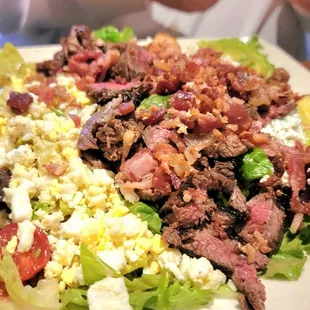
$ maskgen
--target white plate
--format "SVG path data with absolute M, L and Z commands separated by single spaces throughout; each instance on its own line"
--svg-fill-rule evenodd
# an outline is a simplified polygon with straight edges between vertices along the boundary
M 310 284 L 310 261 L 308 260 L 299 280 L 295 282 L 275 280 L 263 280 L 267 293 L 266 310 L 289 310 L 293 309 L 300 310 L 310 310 L 310 298 L 308 285 Z M 310 72 L 303 67 L 294 59 L 285 52 L 277 47 L 272 45 L 269 43 L 262 40 L 261 41 L 264 47 L 264 50 L 269 56 L 270 61 L 278 67 L 283 67 L 288 71 L 291 77 L 290 83 L 294 91 L 302 94 L 306 94 L 310 93 Z M 50 59 L 53 57 L 54 53 L 60 50 L 60 45 L 51 45 L 49 46 L 41 46 L 21 48 L 19 50 L 26 61 L 33 62 L 37 62 Z M 228 300 L 216 300 L 214 304 L 211 308 L 215 310 L 231 310 L 240 309 L 237 302 Z M 197 40 L 185 39 L 180 39 L 179 41 L 184 51 L 189 51 L 192 47 L 195 48 Z

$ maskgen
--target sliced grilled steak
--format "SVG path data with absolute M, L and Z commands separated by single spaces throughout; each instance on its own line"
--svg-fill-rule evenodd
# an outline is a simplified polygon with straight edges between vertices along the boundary
M 132 119 L 127 120 L 115 118 L 107 121 L 106 123 L 99 127 L 96 133 L 96 137 L 98 142 L 99 148 L 102 151 L 105 158 L 110 161 L 120 161 L 123 157 L 124 153 L 126 153 L 124 159 L 128 156 L 129 150 L 127 152 L 124 150 L 125 146 L 125 138 L 126 132 L 130 132 L 132 136 L 130 139 L 129 147 L 130 148 L 132 144 L 137 142 L 141 135 L 143 130 L 144 126 L 141 122 L 137 122 Z
M 0 203 L 4 196 L 4 194 L 3 189 L 8 187 L 11 177 L 11 172 L 8 168 L 4 167 L 2 168 L 0 168 Z
M 84 126 L 80 134 L 78 142 L 78 146 L 81 151 L 94 150 L 100 150 L 103 154 L 104 159 L 112 162 L 116 162 L 126 158 L 128 155 L 132 145 L 140 138 L 142 131 L 144 127 L 142 123 L 137 122 L 133 119 L 125 120 L 127 119 L 115 118 L 119 116 L 118 108 L 122 102 L 122 98 L 116 98 L 107 104 L 102 111 L 96 112 L 87 122 Z
M 247 152 L 247 148 L 241 141 L 237 135 L 230 135 L 226 137 L 224 142 L 220 143 L 217 150 L 220 157 L 227 158 L 231 158 L 239 156 Z
M 101 105 L 106 103 L 119 96 L 120 95 L 125 101 L 132 100 L 135 102 L 141 101 L 144 97 L 148 95 L 151 87 L 149 84 L 137 82 L 130 82 L 125 84 L 121 84 L 113 82 L 104 82 L 102 83 L 93 83 L 88 85 L 86 91 L 88 95 L 96 100 Z
M 234 180 L 235 178 L 234 170 L 235 168 L 234 163 L 231 161 L 225 161 L 225 162 L 217 160 L 213 169 L 216 172 L 223 175 L 228 178 Z
M 160 214 L 164 217 L 164 221 L 169 224 L 173 223 L 175 227 L 185 228 L 189 228 L 197 226 L 205 222 L 212 213 L 216 206 L 213 200 L 208 197 L 207 192 L 199 189 L 191 188 L 183 189 L 181 188 L 180 190 L 171 194 L 166 202 L 160 210 Z
M 164 128 L 159 125 L 155 125 L 157 126 L 149 126 L 145 128 L 142 135 L 144 142 L 149 149 L 151 150 L 159 143 L 165 143 L 169 144 L 171 135 L 173 133 L 169 130 Z
M 182 243 L 182 238 L 181 233 L 170 228 L 164 231 L 163 238 L 168 242 L 175 246 L 179 247 L 183 250 L 196 256 L 200 256 L 205 257 L 218 266 L 232 273 L 232 278 L 237 287 L 245 293 L 248 300 L 255 310 L 263 310 L 266 297 L 264 286 L 258 279 L 256 273 L 256 269 L 264 269 L 268 262 L 268 257 L 256 251 L 256 258 L 254 264 L 249 264 L 245 255 L 242 254 L 237 241 L 228 239 L 220 239 L 214 236 L 214 230 L 210 227 L 199 230 L 191 231 L 191 238 Z
M 223 141 L 215 143 L 211 145 L 204 149 L 203 148 L 202 154 L 207 157 L 214 158 L 232 158 L 237 157 L 247 152 L 248 149 L 246 145 L 241 141 L 237 135 L 233 134 L 225 137 Z
M 121 55 L 118 61 L 112 69 L 112 76 L 119 76 L 126 79 L 128 81 L 135 79 L 140 80 L 148 73 L 151 67 L 153 61 L 153 57 L 151 53 L 144 47 L 139 46 L 134 44 L 128 44 L 126 49 Z
M 207 170 L 198 173 L 193 177 L 192 182 L 196 187 L 206 191 L 211 190 L 218 190 L 222 192 L 230 195 L 230 200 L 229 198 L 228 204 L 233 208 L 241 212 L 247 212 L 246 199 L 237 185 L 236 181 L 229 179 L 223 175 L 211 170 Z
M 65 58 L 68 59 L 73 55 L 77 53 L 85 50 L 92 51 L 99 50 L 95 43 L 95 42 L 92 38 L 91 31 L 87 26 L 81 25 L 76 25 L 71 28 L 71 30 L 70 35 L 67 37 L 61 40 L 61 44 L 62 46 Z
M 64 64 L 65 61 L 64 56 L 64 52 L 61 50 L 55 54 L 53 60 L 48 60 L 41 63 L 37 63 L 36 66 L 36 71 L 43 74 L 48 77 L 49 76 L 53 76 L 61 69 Z
M 249 211 L 249 219 L 243 229 L 239 235 L 246 241 L 259 247 L 261 245 L 262 241 L 259 240 L 259 235 L 267 241 L 267 246 L 274 250 L 277 250 L 280 244 L 283 237 L 284 231 L 284 224 L 285 214 L 282 210 L 278 208 L 275 202 L 273 195 L 269 193 L 260 194 L 252 198 L 247 204 Z
M 87 121 L 82 130 L 79 137 L 78 142 L 78 147 L 81 151 L 85 151 L 91 149 L 98 149 L 96 134 L 98 128 L 109 121 L 109 120 L 114 119 L 117 114 L 117 107 L 121 104 L 122 100 L 121 98 L 116 98 L 106 105 L 103 110 L 99 111 L 92 115 L 92 117 Z
M 256 310 L 264 310 L 265 308 L 264 302 L 266 299 L 266 294 L 265 289 L 262 283 L 257 277 L 256 271 L 251 265 L 243 264 L 236 268 L 232 276 L 232 279 L 238 289 L 244 292 L 248 301 L 252 307 Z

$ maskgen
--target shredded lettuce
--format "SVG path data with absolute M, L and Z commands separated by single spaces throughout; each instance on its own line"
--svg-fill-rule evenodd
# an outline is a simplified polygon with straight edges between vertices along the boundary
M 164 272 L 160 275 L 144 275 L 140 278 L 132 281 L 127 280 L 126 283 L 129 293 L 130 303 L 134 310 L 150 309 L 159 310 L 178 310 L 197 309 L 203 306 L 205 306 L 212 302 L 215 294 L 213 291 L 203 289 L 195 288 L 188 282 L 182 283 L 171 281 L 167 272 Z
M 135 38 L 134 32 L 133 31 L 130 27 L 126 27 L 121 30 L 121 31 L 116 28 L 117 27 L 111 26 L 107 26 L 109 27 L 104 27 L 97 30 L 93 32 L 94 37 L 97 39 L 102 39 L 103 41 L 112 42 L 127 42 Z
M 283 277 L 289 280 L 298 280 L 301 274 L 304 265 L 307 259 L 307 257 L 303 251 L 309 251 L 310 233 L 310 226 L 307 226 L 301 231 L 299 235 L 292 239 L 289 233 L 285 235 L 280 248 L 277 254 L 273 255 L 267 267 L 267 270 L 265 274 L 265 278 Z
M 144 274 L 139 278 L 135 278 L 132 280 L 125 278 L 126 287 L 127 287 L 129 293 L 137 291 L 144 291 L 150 289 L 152 289 L 158 287 L 161 277 L 161 275 L 152 275 Z
M 62 310 L 87 310 L 88 308 L 87 294 L 87 290 L 85 289 L 76 289 L 72 288 L 67 290 L 63 293 L 61 294 L 61 298 L 62 306 L 63 304 Z
M 155 210 L 151 207 L 141 202 L 137 202 L 132 204 L 128 204 L 128 207 L 132 213 L 140 215 L 140 216 L 142 220 L 147 222 L 149 229 L 154 233 L 160 233 L 161 228 L 162 226 L 162 222 L 159 216 Z
M 255 148 L 252 152 L 245 155 L 242 160 L 242 164 L 241 169 L 242 175 L 245 180 L 252 180 L 261 178 L 266 175 L 271 175 L 273 172 L 273 166 L 271 162 L 268 158 L 263 149 Z
M 12 258 L 8 253 L 4 251 L 2 259 L 0 261 L 0 278 L 4 281 L 6 288 L 8 294 L 13 304 L 17 309 L 38 310 L 57 310 L 61 308 L 61 304 L 59 302 L 58 284 L 56 279 L 50 280 L 40 280 L 35 288 L 28 285 L 24 286 L 21 280 L 16 266 Z
M 310 144 L 310 96 L 308 95 L 309 96 L 305 96 L 297 102 L 297 109 L 298 113 L 303 125 L 303 129 L 306 139 L 306 146 L 309 146 Z
M 171 96 L 163 96 L 154 94 L 147 98 L 143 100 L 137 110 L 148 110 L 152 107 L 150 106 L 154 106 L 162 108 L 168 108 L 170 107 L 169 100 Z
M 51 207 L 51 203 L 49 202 L 43 202 L 35 201 L 31 201 L 32 208 L 33 210 L 33 214 L 32 219 L 37 219 L 37 215 L 36 217 L 35 212 L 39 210 L 40 209 L 46 211 L 48 211 Z
M 84 281 L 86 285 L 90 285 L 103 279 L 108 276 L 115 277 L 119 276 L 119 274 L 112 268 L 105 263 L 97 256 L 89 250 L 87 246 L 83 244 L 81 244 L 80 251 L 80 257 L 82 268 L 83 273 Z
M 236 38 L 231 38 L 216 40 L 209 40 L 211 41 L 203 40 L 198 42 L 198 46 L 201 48 L 211 48 L 216 50 L 222 52 L 224 56 L 228 56 L 234 61 L 238 62 L 243 65 L 254 69 L 258 72 L 262 74 L 265 78 L 269 78 L 272 74 L 274 70 L 274 66 L 269 61 L 267 56 L 262 51 L 262 47 L 258 40 L 257 36 L 253 36 L 248 42 L 243 42 Z
M 22 78 L 26 76 L 30 73 L 35 71 L 35 67 L 34 64 L 26 64 L 21 56 L 18 51 L 13 44 L 7 42 L 0 53 L 0 87 L 9 84 L 12 76 L 16 76 Z

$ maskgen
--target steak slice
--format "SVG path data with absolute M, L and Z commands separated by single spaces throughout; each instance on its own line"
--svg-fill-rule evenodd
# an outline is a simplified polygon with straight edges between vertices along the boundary
M 223 175 L 228 178 L 233 180 L 235 179 L 235 175 L 234 172 L 235 166 L 233 162 L 231 161 L 221 161 L 217 160 L 213 169 L 216 172 Z
M 148 149 L 153 150 L 155 146 L 159 143 L 164 143 L 169 144 L 172 133 L 170 130 L 164 128 L 159 125 L 155 125 L 157 126 L 149 126 L 145 128 L 142 135 L 144 142 Z
M 104 82 L 100 83 L 92 83 L 87 86 L 86 91 L 87 95 L 95 99 L 97 103 L 101 105 L 105 104 L 115 98 L 120 96 L 126 101 L 130 100 L 134 100 L 134 102 L 140 101 L 148 95 L 151 87 L 149 84 L 137 82 L 129 82 L 125 84 L 121 84 L 113 82 Z
M 133 44 L 128 44 L 125 51 L 121 55 L 117 63 L 113 66 L 112 71 L 112 76 L 119 76 L 126 79 L 128 82 L 134 79 L 141 80 L 149 72 L 153 62 L 153 57 L 151 53 L 144 47 Z
M 122 102 L 122 98 L 116 98 L 104 106 L 102 110 L 95 113 L 85 124 L 80 134 L 78 141 L 78 148 L 83 152 L 91 150 L 100 150 L 103 154 L 103 158 L 110 162 L 117 162 L 126 158 L 133 144 L 137 142 L 141 135 L 144 126 L 141 122 L 137 122 L 133 119 L 127 120 L 123 118 L 119 118 L 120 114 L 118 108 Z M 92 158 L 92 162 L 95 163 L 94 158 Z
M 228 202 L 228 205 L 240 212 L 245 213 L 247 212 L 246 199 L 237 185 L 237 182 L 228 178 L 223 175 L 216 172 L 212 170 L 205 170 L 198 173 L 193 177 L 192 182 L 197 188 L 207 191 L 212 190 L 217 190 L 230 195 L 230 198 Z
M 121 104 L 122 100 L 121 97 L 113 100 L 108 104 L 107 104 L 103 110 L 99 111 L 92 115 L 92 116 L 86 123 L 83 127 L 78 140 L 78 147 L 81 151 L 85 151 L 91 149 L 98 149 L 96 134 L 99 127 L 103 124 L 114 118 L 115 118 L 117 112 L 117 107 Z
M 232 279 L 237 288 L 245 293 L 246 297 L 248 301 L 255 310 L 264 310 L 265 308 L 264 302 L 266 299 L 266 294 L 265 289 L 261 281 L 257 278 L 256 271 L 251 265 L 243 264 L 236 268 L 232 275 Z
M 144 127 L 141 122 L 137 122 L 133 119 L 126 120 L 117 118 L 109 120 L 106 123 L 99 127 L 96 133 L 96 137 L 98 142 L 99 149 L 103 152 L 103 156 L 108 160 L 113 162 L 120 161 L 125 154 L 124 159 L 127 157 L 129 150 L 126 153 L 125 148 L 125 136 L 126 132 L 131 132 L 132 136 L 129 147 L 130 148 L 132 144 L 137 142 L 141 135 Z
M 11 177 L 11 172 L 8 168 L 4 167 L 0 168 L 0 202 L 1 202 L 4 196 L 4 194 L 3 189 L 8 187 Z
M 227 158 L 233 158 L 241 155 L 247 152 L 247 148 L 241 141 L 237 135 L 230 135 L 226 137 L 224 142 L 220 143 L 218 147 L 218 153 L 220 157 Z
M 256 269 L 264 269 L 268 262 L 268 257 L 256 251 L 256 258 L 254 264 L 249 264 L 246 257 L 240 250 L 239 244 L 236 240 L 226 239 L 220 239 L 214 236 L 214 230 L 210 227 L 199 230 L 191 231 L 191 238 L 180 244 L 182 238 L 181 234 L 171 228 L 171 227 L 164 231 L 163 238 L 168 242 L 193 255 L 207 258 L 214 264 L 227 271 L 232 273 L 232 279 L 237 287 L 244 292 L 249 302 L 255 310 L 263 310 L 266 297 L 265 289 L 263 285 L 257 277 Z
M 215 143 L 203 149 L 202 154 L 207 157 L 216 158 L 232 158 L 237 157 L 247 152 L 248 148 L 247 147 L 240 139 L 237 135 L 233 134 L 226 136 L 223 141 Z
M 52 60 L 42 61 L 44 62 L 38 63 L 36 65 L 36 71 L 40 73 L 41 73 L 47 77 L 56 75 L 57 71 L 61 69 L 65 62 L 64 56 L 64 52 L 61 50 L 55 54 Z
M 267 240 L 267 246 L 276 251 L 280 244 L 283 237 L 284 231 L 285 212 L 278 208 L 275 202 L 273 195 L 269 193 L 265 193 L 257 195 L 247 202 L 247 204 L 249 211 L 249 219 L 238 236 L 242 237 L 246 241 L 255 246 L 255 243 L 261 243 L 256 237 L 257 233 L 259 233 L 263 239 Z

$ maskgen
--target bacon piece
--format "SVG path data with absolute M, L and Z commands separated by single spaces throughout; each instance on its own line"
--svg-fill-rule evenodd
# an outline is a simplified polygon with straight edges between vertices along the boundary
M 137 181 L 141 180 L 144 176 L 154 170 L 155 166 L 155 162 L 152 156 L 148 151 L 147 149 L 143 149 L 137 153 L 123 164 L 122 165 L 120 171 L 126 176 L 129 181 Z
M 75 127 L 80 127 L 81 123 L 81 118 L 77 115 L 73 114 L 69 114 L 70 119 L 71 118 L 75 125 Z
M 170 156 L 171 156 L 178 153 L 176 149 L 172 146 L 166 143 L 159 143 L 155 145 L 153 149 L 153 154 L 156 159 L 160 161 L 167 161 L 168 163 Z
M 13 91 L 10 93 L 9 99 L 7 100 L 7 104 L 10 108 L 13 113 L 17 115 L 27 112 L 30 106 L 30 105 L 33 101 L 33 100 L 32 96 L 28 93 L 21 93 Z
M 85 77 L 88 83 L 92 83 L 104 80 L 107 72 L 117 61 L 120 55 L 117 50 L 110 50 L 105 54 L 101 52 L 95 51 L 83 51 L 76 54 L 71 57 L 68 63 L 68 68 L 70 72 L 77 73 L 81 77 Z
M 171 106 L 175 109 L 181 111 L 187 111 L 196 105 L 194 94 L 190 92 L 182 91 L 178 91 L 178 92 L 174 94 L 172 99 L 171 102 Z
M 156 167 L 155 171 L 154 172 L 152 181 L 153 183 L 154 188 L 161 191 L 166 194 L 169 194 L 171 191 L 170 178 L 162 167 Z
M 48 173 L 53 175 L 58 176 L 63 175 L 66 171 L 69 165 L 68 162 L 63 162 L 61 163 L 52 163 L 44 165 L 44 167 Z
M 128 102 L 125 102 L 121 103 L 119 107 L 118 106 L 118 111 L 119 111 L 122 116 L 123 114 L 123 116 L 128 114 L 134 111 L 135 110 L 135 106 L 133 102 L 133 100 L 132 100 Z
M 176 145 L 179 151 L 183 153 L 185 151 L 186 147 L 186 146 L 183 140 L 179 134 L 177 132 L 173 131 L 170 134 L 170 138 L 172 142 Z
M 310 215 L 310 203 L 303 203 L 300 199 L 299 194 L 300 190 L 304 189 L 306 186 L 306 180 L 305 165 L 308 160 L 308 155 L 301 145 L 297 143 L 295 148 L 286 147 L 284 146 L 282 147 L 285 154 L 285 160 L 288 172 L 289 178 L 290 183 L 292 188 L 291 209 L 294 213 L 300 213 Z
M 166 108 L 160 108 L 156 106 L 152 105 L 150 109 L 146 110 L 147 109 L 140 109 L 135 112 L 135 115 L 137 119 L 142 120 L 142 122 L 146 125 L 152 125 L 158 123 L 163 120 L 167 110 Z
M 171 132 L 171 131 L 164 128 L 159 125 L 154 125 L 156 126 L 148 126 L 144 131 L 142 135 L 144 142 L 148 149 L 153 150 L 155 146 L 159 143 L 163 143 L 168 144 L 170 140 Z
M 251 122 L 252 122 L 246 109 L 243 105 L 235 103 L 231 103 L 228 110 L 225 115 L 227 116 L 229 125 L 230 124 L 234 124 L 238 125 L 239 129 L 242 131 L 246 130 L 251 126 Z
M 220 119 L 216 117 L 215 118 L 212 114 L 209 114 L 205 115 L 200 115 L 195 126 L 195 133 L 203 135 L 209 133 L 214 129 L 216 129 L 222 127 L 223 125 Z

